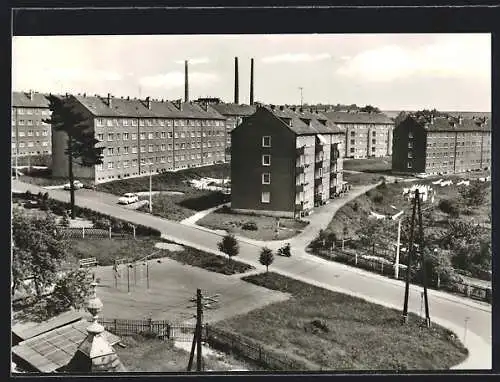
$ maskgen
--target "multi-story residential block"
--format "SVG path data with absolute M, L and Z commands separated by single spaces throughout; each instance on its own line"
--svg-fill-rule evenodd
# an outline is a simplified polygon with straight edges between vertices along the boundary
M 393 145 L 392 167 L 394 172 L 440 174 L 457 173 L 474 170 L 487 169 L 491 168 L 491 127 L 488 118 L 475 118 L 469 119 L 449 117 L 417 117 L 413 115 L 409 115 L 399 123 L 394 130 Z
M 231 205 L 234 210 L 242 212 L 256 212 L 272 216 L 297 217 L 310 213 L 315 206 L 323 204 L 340 192 L 343 186 L 342 175 L 343 132 L 340 128 L 329 121 L 323 114 L 297 109 L 258 106 L 254 114 L 244 119 L 242 123 L 232 131 L 231 163 Z
M 13 158 L 17 155 L 21 157 L 39 155 L 47 155 L 51 154 L 51 126 L 43 122 L 44 119 L 50 118 L 50 111 L 48 108 L 48 101 L 44 94 L 31 91 L 29 92 L 13 92 L 12 97 L 12 113 L 11 124 L 12 128 L 11 151 Z
M 225 143 L 225 118 L 206 105 L 178 101 L 172 102 L 147 99 L 114 98 L 110 94 L 106 97 L 77 95 L 68 97 L 75 109 L 86 118 L 86 127 L 92 131 L 99 142 L 97 147 L 104 147 L 104 155 L 103 164 L 91 167 L 81 167 L 75 164 L 74 171 L 75 177 L 98 183 L 124 178 L 140 176 L 152 172 L 156 173 L 212 164 L 224 161 Z M 68 168 L 67 156 L 64 152 L 67 140 L 65 133 L 53 132 L 53 176 L 67 176 Z
M 324 113 L 333 123 L 345 129 L 345 158 L 363 158 L 389 156 L 392 155 L 392 134 L 394 126 L 394 122 L 389 117 L 382 113 L 354 112 L 329 111 Z

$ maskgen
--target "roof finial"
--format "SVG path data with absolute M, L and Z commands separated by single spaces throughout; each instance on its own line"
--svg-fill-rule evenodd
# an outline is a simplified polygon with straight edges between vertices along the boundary
M 92 291 L 91 293 L 91 297 L 87 303 L 87 309 L 92 316 L 93 321 L 91 325 L 87 329 L 88 332 L 92 334 L 98 334 L 104 332 L 104 327 L 98 323 L 98 315 L 102 310 L 103 305 L 101 301 L 97 296 L 96 289 L 97 284 L 94 280 L 91 284 Z

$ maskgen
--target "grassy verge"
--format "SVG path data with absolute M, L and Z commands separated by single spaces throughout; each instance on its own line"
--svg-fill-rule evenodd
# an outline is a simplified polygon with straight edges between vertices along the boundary
M 128 371 L 135 372 L 185 372 L 189 361 L 189 352 L 175 347 L 171 341 L 164 341 L 157 339 L 149 339 L 139 335 L 123 337 L 122 342 L 128 347 L 124 348 L 115 345 L 115 349 L 122 362 Z M 220 371 L 227 371 L 231 370 L 231 365 L 241 368 L 242 362 L 225 355 L 221 358 L 214 355 L 207 355 L 203 357 L 204 361 L 205 370 Z M 244 364 L 244 368 L 250 370 L 250 365 Z
M 365 172 L 386 172 L 392 170 L 392 159 L 389 155 L 388 157 L 383 157 L 360 159 L 344 159 L 343 164 L 343 169 L 348 170 Z
M 419 318 L 411 313 L 409 324 L 404 326 L 400 324 L 401 313 L 363 300 L 317 287 L 270 272 L 243 278 L 244 280 L 270 289 L 292 294 L 293 298 L 287 301 L 273 304 L 246 314 L 219 322 L 217 326 L 265 343 L 288 354 L 304 358 L 324 369 L 341 370 L 353 369 L 358 370 L 395 370 L 446 369 L 466 359 L 467 351 L 451 332 L 434 324 L 430 329 L 420 326 Z
M 69 245 L 70 251 L 75 258 L 79 259 L 83 258 L 94 257 L 98 260 L 99 264 L 104 266 L 113 264 L 115 259 L 126 258 L 132 261 L 142 258 L 155 252 L 158 252 L 153 258 L 168 257 L 181 263 L 205 269 L 209 271 L 228 275 L 245 272 L 254 268 L 251 266 L 235 260 L 229 260 L 223 257 L 185 246 L 183 251 L 173 251 L 155 248 L 155 244 L 161 240 L 149 238 L 142 238 L 136 240 L 120 239 L 86 239 L 70 240 Z
M 192 188 L 183 190 L 184 194 L 182 195 L 173 195 L 157 194 L 152 197 L 153 210 L 153 214 L 169 220 L 180 221 L 191 216 L 197 212 L 214 207 L 229 201 L 229 196 L 216 191 L 211 191 L 199 190 Z M 149 211 L 149 206 L 143 206 L 138 210 Z
M 354 185 L 363 185 L 372 184 L 377 182 L 381 179 L 382 175 L 381 174 L 363 173 L 355 173 L 343 172 L 343 180 L 348 182 L 349 184 Z
M 300 233 L 307 224 L 306 222 L 290 219 L 280 219 L 279 224 L 280 228 L 278 234 L 276 234 L 277 224 L 276 218 L 265 216 L 251 215 L 243 215 L 232 212 L 230 208 L 222 207 L 198 221 L 197 224 L 211 229 L 222 230 L 253 239 L 258 240 L 283 240 L 294 236 Z

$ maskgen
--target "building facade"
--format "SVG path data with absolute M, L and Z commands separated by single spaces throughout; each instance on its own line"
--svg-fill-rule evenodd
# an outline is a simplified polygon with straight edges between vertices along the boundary
M 331 111 L 324 113 L 332 122 L 345 130 L 345 157 L 359 159 L 373 157 L 380 157 L 392 155 L 392 134 L 394 126 L 394 122 L 389 117 L 382 113 L 352 112 Z
M 20 157 L 28 157 L 38 155 L 50 155 L 52 150 L 51 137 L 51 126 L 42 120 L 50 118 L 49 104 L 44 94 L 31 91 L 29 92 L 13 92 L 12 96 L 11 123 L 12 128 L 11 149 L 11 153 L 13 158 L 17 155 Z
M 145 174 L 176 170 L 224 162 L 225 141 L 225 118 L 207 106 L 190 102 L 153 100 L 147 97 L 145 100 L 124 98 L 78 95 L 69 97 L 73 107 L 86 118 L 86 127 L 92 131 L 99 142 L 97 147 L 103 147 L 104 163 L 91 167 L 74 166 L 75 178 L 89 180 L 95 184 L 120 179 L 141 176 Z M 66 133 L 53 132 L 53 175 L 64 177 L 68 174 L 68 159 L 64 152 L 67 140 Z
M 320 113 L 313 113 L 298 109 L 280 108 L 259 106 L 254 114 L 246 119 L 232 132 L 231 160 L 231 208 L 242 213 L 256 212 L 270 216 L 299 217 L 310 213 L 314 207 L 325 203 L 340 192 L 342 188 L 342 169 L 343 135 L 341 130 Z
M 418 118 L 413 115 L 409 115 L 397 125 L 394 131 L 393 146 L 392 167 L 394 172 L 409 173 L 447 174 L 486 169 L 491 169 L 491 128 L 489 120 L 485 118 L 439 117 Z

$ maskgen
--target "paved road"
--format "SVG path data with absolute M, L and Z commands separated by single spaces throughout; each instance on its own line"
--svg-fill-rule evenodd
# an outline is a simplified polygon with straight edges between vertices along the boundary
M 308 255 L 305 251 L 295 251 L 291 258 L 276 258 L 271 268 L 275 271 L 293 276 L 315 284 L 359 296 L 388 306 L 401 307 L 404 294 L 403 283 L 341 264 L 328 261 Z M 431 317 L 435 322 L 445 324 L 454 331 L 463 340 L 466 319 L 467 323 L 466 344 L 471 351 L 470 368 L 491 369 L 491 307 L 466 299 L 431 290 L 429 294 L 429 301 Z M 143 213 L 126 209 L 116 204 L 115 198 L 103 197 L 98 193 L 79 190 L 76 195 L 76 203 L 80 206 L 84 206 L 133 223 L 154 227 L 169 237 L 185 244 L 189 244 L 205 249 L 216 251 L 220 235 L 190 226 L 183 225 Z M 260 246 L 241 241 L 239 258 L 259 267 L 257 259 Z M 412 286 L 409 302 L 409 309 L 417 314 L 421 313 L 421 304 L 420 287 Z M 31 192 L 48 191 L 38 187 L 13 180 L 12 189 L 23 192 L 29 189 Z M 48 190 L 50 197 L 65 201 L 69 201 L 69 193 L 58 190 Z

